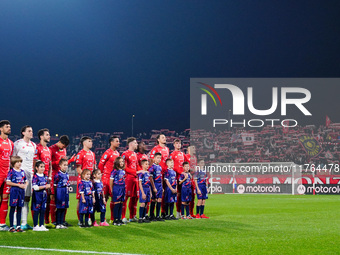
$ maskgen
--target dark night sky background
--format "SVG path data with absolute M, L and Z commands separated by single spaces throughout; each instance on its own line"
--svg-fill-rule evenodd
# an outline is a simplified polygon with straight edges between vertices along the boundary
M 0 82 L 1 86 L 0 119 L 9 119 L 12 123 L 12 134 L 19 133 L 20 127 L 26 124 L 32 125 L 35 131 L 46 126 L 54 133 L 76 134 L 97 131 L 109 132 L 118 131 L 131 132 L 131 115 L 135 114 L 135 132 L 166 128 L 179 131 L 189 128 L 189 91 L 190 77 L 340 77 L 340 1 L 124 1 L 0 1 Z M 340 122 L 338 108 L 328 114 L 334 122 Z M 340 89 L 331 93 L 340 93 Z

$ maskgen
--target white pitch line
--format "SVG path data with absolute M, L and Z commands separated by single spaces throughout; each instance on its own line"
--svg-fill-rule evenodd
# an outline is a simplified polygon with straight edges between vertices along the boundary
M 0 244 L 0 248 L 17 249 L 26 250 L 30 250 L 49 251 L 60 252 L 75 253 L 79 253 L 94 254 L 98 254 L 117 255 L 140 255 L 138 254 L 123 253 L 107 252 L 103 252 L 89 251 L 73 250 L 57 249 L 39 248 L 28 247 L 10 246 L 1 246 Z

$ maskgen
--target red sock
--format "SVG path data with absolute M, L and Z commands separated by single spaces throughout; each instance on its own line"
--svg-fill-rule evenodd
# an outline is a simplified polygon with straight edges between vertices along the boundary
M 0 224 L 6 224 L 6 220 L 8 209 L 8 198 L 3 198 L 2 203 L 1 201 L 0 212 Z
M 80 219 L 80 217 L 79 210 L 77 210 L 77 217 L 79 221 Z
M 136 217 L 137 211 L 138 197 L 134 197 L 134 202 L 133 213 L 133 217 Z
M 34 212 L 35 211 L 31 210 L 32 219 L 33 219 L 34 213 Z
M 165 213 L 165 206 L 164 199 L 164 195 L 163 193 L 161 204 L 161 212 L 162 214 Z
M 113 201 L 111 201 L 110 204 L 111 218 L 112 221 L 114 221 L 114 207 L 115 205 Z
M 55 200 L 51 200 L 50 205 L 50 209 L 51 219 L 52 223 L 56 223 L 56 207 Z
M 133 217 L 134 211 L 134 199 L 135 198 L 131 197 L 129 203 L 129 211 L 130 219 L 134 218 Z
M 122 219 L 126 218 L 126 214 L 127 202 L 128 197 L 125 197 L 125 201 L 123 202 L 122 211 Z
M 176 205 L 177 212 L 181 212 L 181 207 L 182 203 L 181 199 L 181 195 L 180 192 L 177 196 L 177 200 Z

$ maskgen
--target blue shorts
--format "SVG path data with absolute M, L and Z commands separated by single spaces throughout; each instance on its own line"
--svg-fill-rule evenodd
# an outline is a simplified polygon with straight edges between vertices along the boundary
M 31 210 L 34 211 L 45 211 L 46 209 L 47 198 L 47 194 L 46 190 L 35 191 L 34 189 L 33 193 L 32 198 Z
M 139 191 L 139 203 L 146 203 L 150 202 L 151 195 L 150 194 L 150 189 L 148 189 L 143 187 L 144 192 L 146 196 L 146 197 L 145 201 L 142 197 L 142 193 L 140 189 Z
M 163 202 L 168 203 L 173 203 L 177 202 L 177 193 L 172 193 L 172 192 L 169 187 L 166 187 L 164 196 L 165 201 Z M 175 189 L 176 189 L 176 187 L 172 187 Z
M 155 183 L 155 188 L 157 189 L 157 193 L 155 193 L 152 189 L 152 199 L 157 199 L 162 198 L 163 192 L 163 190 L 162 183 Z
M 203 185 L 198 185 L 199 188 L 201 192 L 201 195 L 198 194 L 197 189 L 196 187 L 197 200 L 198 198 L 198 200 L 202 199 L 204 200 L 208 199 L 208 195 L 206 186 L 205 184 Z
M 181 192 L 181 201 L 184 202 L 190 202 L 192 199 L 192 192 L 191 187 L 187 188 L 186 187 L 182 187 Z
M 96 195 L 96 201 L 94 207 L 94 211 L 99 212 L 105 213 L 106 211 L 106 205 L 105 205 L 102 197 L 97 197 Z
M 69 196 L 68 187 L 57 187 L 55 193 L 55 198 L 56 208 L 59 209 L 65 209 L 69 207 Z
M 124 202 L 125 200 L 125 185 L 115 185 L 113 186 L 112 195 L 112 201 L 115 202 Z
M 88 214 L 86 213 L 92 214 L 93 212 L 93 199 L 92 195 L 88 196 L 85 196 L 85 203 L 82 202 L 82 196 L 80 196 L 79 203 L 79 213 L 82 214 Z
M 18 187 L 12 186 L 10 190 L 10 204 L 11 208 L 13 206 L 23 207 L 24 206 L 25 190 Z

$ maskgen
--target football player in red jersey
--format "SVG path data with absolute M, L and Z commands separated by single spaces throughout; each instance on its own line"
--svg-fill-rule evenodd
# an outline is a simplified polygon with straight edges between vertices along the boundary
M 119 137 L 117 136 L 111 136 L 109 140 L 110 146 L 110 148 L 105 151 L 101 158 L 99 162 L 98 167 L 102 172 L 103 174 L 102 178 L 103 186 L 103 190 L 106 202 L 108 201 L 109 197 L 111 197 L 110 182 L 110 177 L 114 167 L 114 162 L 116 158 L 120 156 L 119 152 L 117 150 L 120 144 Z M 111 221 L 115 220 L 114 219 L 114 203 L 111 198 L 110 206 L 111 214 Z
M 70 142 L 69 139 L 70 138 L 66 135 L 62 135 L 57 143 L 49 147 L 51 154 L 52 175 L 51 186 L 52 187 L 53 187 L 54 179 L 55 175 L 59 172 L 60 168 L 59 163 L 60 159 L 65 158 L 66 158 L 67 153 L 66 149 Z M 53 188 L 51 189 L 50 202 L 50 207 L 49 209 L 52 223 L 56 223 L 56 206 L 55 201 L 54 190 Z M 72 156 L 70 160 L 69 158 L 69 163 L 74 161 L 74 156 Z M 66 210 L 65 212 L 65 217 L 66 215 Z
M 27 218 L 29 210 L 29 206 L 30 198 L 32 195 L 32 188 L 31 186 L 33 174 L 33 166 L 34 156 L 36 148 L 36 143 L 32 142 L 33 136 L 33 130 L 31 126 L 26 125 L 21 128 L 21 139 L 14 142 L 13 155 L 22 157 L 22 162 L 21 169 L 25 171 L 26 176 L 28 184 L 25 190 L 25 198 L 24 205 L 22 209 L 22 219 L 21 217 L 22 223 L 21 228 L 22 230 L 33 229 L 27 222 Z
M 138 160 L 137 170 L 142 170 L 141 161 L 144 160 L 149 160 L 147 154 L 145 153 L 146 151 L 146 146 L 144 142 L 142 141 L 138 143 L 137 150 L 137 162 Z
M 167 170 L 166 160 L 169 158 L 169 149 L 166 145 L 166 136 L 163 134 L 159 134 L 157 137 L 157 143 L 158 145 L 154 147 L 151 151 L 150 156 L 150 164 L 151 166 L 154 162 L 154 156 L 156 152 L 158 152 L 162 154 L 162 156 L 160 164 L 159 164 L 162 168 L 162 176 L 164 177 Z M 165 217 L 165 213 L 164 192 L 163 194 L 161 208 L 162 212 L 162 216 L 163 218 Z M 166 187 L 164 180 L 163 181 L 163 187 Z
M 197 160 L 196 155 L 195 146 L 189 146 L 188 149 L 187 153 L 187 157 L 186 161 L 189 162 L 190 166 L 190 173 L 193 177 L 195 174 L 195 169 L 197 165 Z M 190 214 L 192 218 L 196 218 L 196 217 L 193 210 L 194 210 L 195 202 L 195 187 L 196 189 L 194 178 L 192 178 L 191 188 L 192 190 L 192 199 L 190 203 L 189 204 L 189 208 Z
M 167 167 L 165 162 L 169 157 L 169 149 L 166 145 L 166 136 L 163 134 L 159 134 L 157 137 L 157 145 L 151 151 L 150 156 L 151 164 L 153 164 L 153 159 L 156 152 L 160 152 L 162 154 L 162 158 L 160 164 L 161 168 L 162 166 L 163 175 L 165 171 L 166 173 Z
M 50 141 L 50 134 L 48 129 L 46 128 L 45 128 L 38 131 L 38 137 L 40 141 L 36 148 L 34 159 L 34 166 L 37 160 L 39 160 L 43 162 L 45 166 L 44 174 L 49 177 L 48 178 L 50 182 L 52 179 L 52 171 L 51 156 L 51 152 L 47 145 Z M 47 201 L 45 215 L 45 223 L 48 224 L 50 223 L 49 218 L 50 200 L 50 196 L 47 196 Z M 50 195 L 50 189 L 47 190 L 48 195 Z
M 127 138 L 128 150 L 123 152 L 122 156 L 125 161 L 126 169 L 125 167 L 126 177 L 125 181 L 126 185 L 126 196 L 125 200 L 123 204 L 122 213 L 123 222 L 125 223 L 127 222 L 126 215 L 126 207 L 128 198 L 130 198 L 129 205 L 130 218 L 130 222 L 137 221 L 136 215 L 138 198 L 138 185 L 137 174 L 142 171 L 137 171 L 137 156 L 135 152 L 137 147 L 137 143 L 136 138 L 132 137 Z
M 95 155 L 91 150 L 93 143 L 92 138 L 87 136 L 83 136 L 80 141 L 83 147 L 81 151 L 80 150 L 76 156 L 76 170 L 78 174 L 76 198 L 78 199 L 77 208 L 77 212 L 78 218 L 79 220 L 79 203 L 80 195 L 78 187 L 80 182 L 81 182 L 81 174 L 84 169 L 89 169 L 91 173 L 96 168 L 96 164 Z
M 175 139 L 173 143 L 174 147 L 175 150 L 171 153 L 170 158 L 173 159 L 174 163 L 174 170 L 176 173 L 177 183 L 179 183 L 179 178 L 180 176 L 183 172 L 183 164 L 186 160 L 186 156 L 185 155 L 181 150 L 181 140 L 177 138 L 178 139 Z M 176 205 L 177 213 L 176 218 L 178 218 L 179 219 L 181 215 L 181 203 L 182 205 L 181 196 L 181 189 L 182 185 L 178 185 L 177 190 L 177 200 Z
M 9 120 L 2 120 L 0 123 L 0 231 L 8 231 L 9 227 L 6 224 L 6 220 L 8 209 L 8 197 L 10 190 L 10 186 L 6 186 L 6 180 L 8 172 L 10 168 L 10 158 L 13 152 L 14 143 L 7 137 L 11 134 L 11 126 Z

